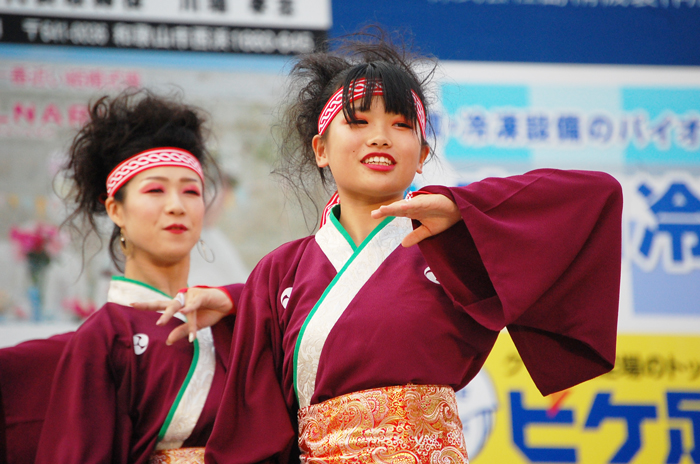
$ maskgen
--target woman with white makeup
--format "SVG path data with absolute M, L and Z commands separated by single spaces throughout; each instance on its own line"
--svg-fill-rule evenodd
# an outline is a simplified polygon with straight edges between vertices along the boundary
M 614 364 L 621 246 L 621 188 L 607 173 L 543 169 L 508 178 L 488 179 L 458 189 L 431 185 L 405 199 L 404 195 L 430 153 L 425 79 L 418 77 L 419 64 L 378 36 L 343 42 L 341 50 L 302 56 L 291 72 L 293 87 L 285 120 L 288 135 L 282 148 L 288 175 L 302 189 L 313 177 L 338 189 L 323 214 L 321 227 L 314 235 L 285 244 L 263 258 L 248 278 L 239 304 L 226 389 L 206 453 L 206 463 L 300 462 L 305 463 L 467 463 L 468 459 L 454 395 L 478 373 L 502 329 L 507 328 L 531 376 L 543 394 L 553 393 L 611 370 Z M 195 318 L 199 307 L 188 294 L 184 312 Z M 188 334 L 185 325 L 171 333 L 172 339 Z M 163 321 L 181 307 L 169 304 Z M 213 291 L 196 290 L 192 297 Z
M 168 347 L 166 340 L 168 333 L 184 321 L 175 318 L 162 326 L 155 325 L 161 314 L 136 310 L 130 304 L 173 298 L 187 285 L 190 252 L 199 240 L 205 211 L 206 170 L 213 168 L 204 140 L 204 119 L 198 110 L 173 99 L 162 98 L 145 91 L 130 91 L 113 98 L 103 97 L 90 106 L 90 118 L 73 140 L 66 169 L 73 186 L 72 197 L 73 212 L 69 219 L 86 225 L 96 233 L 98 216 L 108 215 L 114 225 L 108 247 L 117 267 L 123 262 L 124 275 L 112 278 L 106 305 L 84 322 L 67 343 L 54 377 L 51 396 L 35 462 L 64 464 L 169 462 L 187 457 L 187 462 L 201 462 L 223 391 L 233 325 L 232 308 L 242 285 L 212 290 L 227 299 L 219 323 L 198 332 L 193 344 L 184 339 Z

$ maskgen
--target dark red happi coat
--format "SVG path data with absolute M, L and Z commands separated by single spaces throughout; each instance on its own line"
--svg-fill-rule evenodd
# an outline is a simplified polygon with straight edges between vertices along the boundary
M 190 368 L 193 357 L 193 345 L 184 340 L 167 347 L 165 343 L 168 334 L 182 322 L 174 317 L 167 325 L 159 327 L 155 324 L 160 315 L 108 302 L 76 331 L 66 346 L 55 374 L 48 408 L 36 460 L 36 464 L 77 464 L 102 463 L 145 464 L 155 449 L 158 434 Z M 182 446 L 204 446 L 209 437 L 222 395 L 228 363 L 233 317 L 227 317 L 212 328 L 216 353 L 216 369 L 213 382 L 202 413 L 190 437 Z M 144 353 L 136 354 L 133 341 L 136 334 L 145 334 L 150 338 Z M 228 286 L 229 292 L 236 301 L 242 284 Z
M 507 328 L 537 386 L 545 394 L 564 389 L 611 370 L 614 362 L 621 259 L 621 187 L 611 176 L 598 172 L 539 170 L 516 177 L 487 179 L 461 188 L 429 187 L 424 190 L 453 198 L 460 210 L 464 221 L 414 247 L 395 249 L 358 293 L 330 332 L 321 353 L 312 404 L 348 393 L 371 388 L 412 383 L 450 385 L 456 390 L 465 386 L 480 370 L 501 330 Z M 251 274 L 241 297 L 233 341 L 231 365 L 220 411 L 207 450 L 207 463 L 252 463 L 270 459 L 292 463 L 298 455 L 296 422 L 297 402 L 293 385 L 293 354 L 299 332 L 307 316 L 337 272 L 312 236 L 284 245 L 265 257 Z

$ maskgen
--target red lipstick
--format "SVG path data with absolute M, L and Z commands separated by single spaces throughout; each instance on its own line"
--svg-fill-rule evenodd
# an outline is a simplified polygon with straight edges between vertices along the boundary
M 361 161 L 363 165 L 364 165 L 370 169 L 377 171 L 384 171 L 384 172 L 393 170 L 396 164 L 395 159 L 390 155 L 385 153 L 375 152 L 374 153 L 370 153 L 364 156 Z
M 181 234 L 187 231 L 188 229 L 187 227 L 181 224 L 172 224 L 167 227 L 164 229 L 172 233 L 177 234 Z

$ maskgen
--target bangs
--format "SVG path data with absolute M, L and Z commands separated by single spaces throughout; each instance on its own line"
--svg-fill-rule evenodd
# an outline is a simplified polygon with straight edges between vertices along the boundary
M 350 69 L 343 82 L 343 112 L 348 122 L 357 122 L 355 111 L 369 111 L 374 97 L 373 93 L 379 83 L 382 88 L 383 95 L 377 95 L 376 98 L 383 98 L 386 113 L 401 114 L 417 129 L 417 112 L 411 91 L 415 92 L 425 107 L 424 97 L 417 81 L 404 70 L 387 62 L 371 62 L 364 64 L 358 65 Z M 353 101 L 348 97 L 354 93 L 354 84 L 357 80 L 366 78 L 366 90 L 364 96 L 360 99 Z

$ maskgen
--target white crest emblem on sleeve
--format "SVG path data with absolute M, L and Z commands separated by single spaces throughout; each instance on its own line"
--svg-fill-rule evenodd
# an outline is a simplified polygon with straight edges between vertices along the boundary
M 133 336 L 134 349 L 135 355 L 139 355 L 143 354 L 146 350 L 149 342 L 149 338 L 147 334 L 140 333 Z
M 282 306 L 286 309 L 289 300 L 291 295 L 292 289 L 292 287 L 287 287 L 282 293 L 280 298 Z
M 440 284 L 439 282 L 430 268 L 431 267 L 426 267 L 425 271 L 424 269 L 424 274 L 427 279 L 432 282 L 439 285 Z

